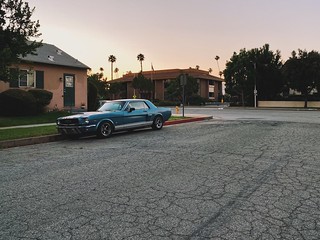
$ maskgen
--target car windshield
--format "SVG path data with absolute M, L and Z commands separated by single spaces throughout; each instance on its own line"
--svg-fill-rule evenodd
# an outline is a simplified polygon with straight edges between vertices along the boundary
M 107 102 L 102 105 L 97 111 L 118 111 L 122 109 L 125 103 L 125 101 L 109 101 L 111 102 Z

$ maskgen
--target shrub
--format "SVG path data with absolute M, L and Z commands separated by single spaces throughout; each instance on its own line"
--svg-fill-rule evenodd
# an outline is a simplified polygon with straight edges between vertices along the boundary
M 88 93 L 87 97 L 88 105 L 88 111 L 95 111 L 98 107 L 99 102 L 98 101 L 97 99 L 98 95 L 98 90 L 96 86 L 91 82 L 88 82 Z
M 10 89 L 5 91 L 0 94 L 0 115 L 5 116 L 25 116 L 32 115 L 36 114 L 37 107 L 36 106 L 36 100 L 32 94 L 26 91 L 18 89 Z
M 153 103 L 157 106 L 179 106 L 180 104 L 179 102 L 171 101 L 160 100 L 158 101 L 153 101 Z
M 187 102 L 191 105 L 196 105 L 200 106 L 201 105 L 205 105 L 205 101 L 206 103 L 207 99 L 203 98 L 202 97 L 198 95 L 193 95 L 195 96 L 191 96 L 188 100 L 190 100 Z
M 36 107 L 37 113 L 43 113 L 45 109 L 46 106 L 50 104 L 51 101 L 53 96 L 52 92 L 46 91 L 48 90 L 38 89 L 33 89 L 28 91 L 30 93 L 31 93 L 36 100 Z

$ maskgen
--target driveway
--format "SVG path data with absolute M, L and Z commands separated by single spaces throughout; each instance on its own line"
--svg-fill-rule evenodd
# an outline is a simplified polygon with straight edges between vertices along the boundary
M 307 123 L 299 121 L 281 121 L 245 118 L 227 120 L 220 118 L 199 122 L 164 127 L 161 131 L 144 130 L 118 134 L 108 139 L 100 140 L 93 138 L 70 141 L 64 141 L 0 150 L 0 239 L 178 239 L 320 239 L 320 153 L 319 149 L 320 133 L 319 123 Z

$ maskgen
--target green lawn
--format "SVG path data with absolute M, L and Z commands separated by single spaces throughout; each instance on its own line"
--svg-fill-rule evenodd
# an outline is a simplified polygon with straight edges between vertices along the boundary
M 57 111 L 55 112 L 49 112 L 44 114 L 32 116 L 14 117 L 0 117 L 0 127 L 16 126 L 21 125 L 35 124 L 48 123 L 54 123 L 58 117 L 63 116 L 70 115 L 70 113 L 66 112 Z

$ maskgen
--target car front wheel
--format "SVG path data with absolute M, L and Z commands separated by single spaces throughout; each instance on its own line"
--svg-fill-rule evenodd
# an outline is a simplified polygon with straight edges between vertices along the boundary
M 152 127 L 154 130 L 158 130 L 162 129 L 163 125 L 163 118 L 161 116 L 157 116 L 154 120 L 152 126 Z
M 104 122 L 100 124 L 97 130 L 97 136 L 100 138 L 107 138 L 111 136 L 113 132 L 113 127 L 112 123 L 108 122 Z

